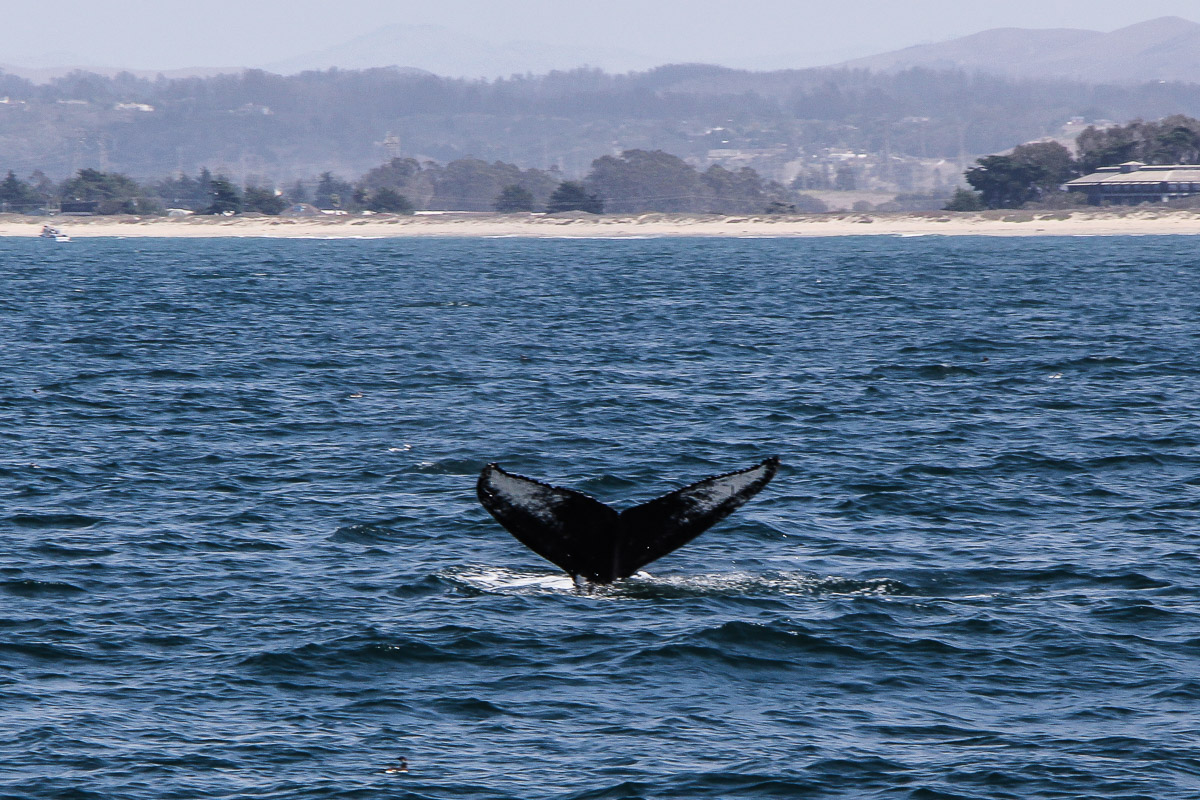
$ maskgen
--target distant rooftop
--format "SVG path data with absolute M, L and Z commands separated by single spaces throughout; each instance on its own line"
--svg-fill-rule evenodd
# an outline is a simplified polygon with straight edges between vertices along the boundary
M 1134 160 L 1120 165 L 1101 167 L 1091 174 L 1067 182 L 1066 187 L 1079 187 L 1102 184 L 1129 184 L 1200 183 L 1200 165 L 1183 164 L 1177 165 L 1148 165 Z

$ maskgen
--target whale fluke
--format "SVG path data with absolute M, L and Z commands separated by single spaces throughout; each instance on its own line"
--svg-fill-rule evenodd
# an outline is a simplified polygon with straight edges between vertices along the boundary
M 585 494 L 506 472 L 494 463 L 484 467 L 477 484 L 477 495 L 484 508 L 521 543 L 573 576 L 595 583 L 607 583 L 633 575 L 646 565 L 679 548 L 738 509 L 767 485 L 777 472 L 780 460 L 773 456 L 748 469 L 710 477 L 619 513 Z

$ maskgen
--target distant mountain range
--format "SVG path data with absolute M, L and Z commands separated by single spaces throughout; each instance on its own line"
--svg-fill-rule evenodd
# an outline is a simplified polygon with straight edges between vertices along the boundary
M 1200 24 L 1178 17 L 1162 17 L 1107 33 L 1092 30 L 997 28 L 944 42 L 918 46 L 832 65 L 892 72 L 913 67 L 956 68 L 1017 77 L 1067 77 L 1090 83 L 1122 83 L 1158 80 L 1200 82 Z M 619 72 L 661 66 L 655 58 L 614 47 L 580 47 L 533 41 L 495 42 L 464 35 L 443 27 L 423 25 L 392 25 L 331 48 L 264 65 L 266 70 L 283 74 L 333 67 L 352 69 L 390 66 L 411 67 L 450 77 L 494 77 L 525 73 L 538 74 L 588 65 Z
M 587 66 L 612 69 L 617 67 L 647 69 L 658 65 L 654 58 L 618 48 L 569 46 L 537 41 L 494 42 L 461 34 L 443 27 L 430 25 L 391 25 L 337 46 L 264 65 L 267 71 L 283 74 L 334 67 L 345 69 L 359 69 L 394 66 L 415 68 L 446 77 L 495 77 L 526 73 L 543 74 L 551 71 Z
M 1163 17 L 1109 32 L 1065 28 L 1055 29 L 998 28 L 943 42 L 920 45 L 831 65 L 889 73 L 915 67 L 968 70 L 1022 78 L 1069 78 L 1088 83 L 1132 83 L 1162 80 L 1200 83 L 1200 24 L 1178 17 Z M 614 72 L 648 69 L 660 65 L 653 56 L 601 45 L 583 47 L 539 41 L 490 41 L 432 25 L 391 25 L 336 46 L 257 66 L 280 75 L 312 70 L 396 67 L 450 77 L 489 78 L 591 66 Z M 111 67 L 27 67 L 0 65 L 0 70 L 42 83 L 77 68 L 111 76 L 122 70 Z M 135 75 L 177 77 L 237 72 L 243 68 L 199 68 L 161 71 L 130 69 Z
M 892 72 L 915 67 L 939 69 L 955 68 L 1017 77 L 1038 78 L 1070 78 L 1089 83 L 1127 83 L 1163 80 L 1200 83 L 1200 24 L 1178 17 L 1163 17 L 1123 28 L 1109 33 L 1078 29 L 1036 29 L 998 28 L 939 43 L 916 46 L 878 55 L 844 62 L 836 66 Z
M 335 46 L 268 63 L 222 68 L 202 67 L 168 70 L 125 69 L 108 66 L 55 66 L 51 63 L 32 66 L 0 64 L 1 71 L 41 83 L 79 69 L 110 77 L 125 70 L 139 77 L 210 77 L 217 74 L 237 73 L 249 66 L 284 75 L 333 68 L 352 70 L 391 67 L 457 78 L 494 78 L 526 73 L 540 74 L 589 66 L 616 72 L 649 69 L 660 65 L 654 57 L 619 48 L 599 46 L 583 47 L 536 41 L 491 41 L 459 33 L 440 25 L 397 25 L 385 27 Z M 76 61 L 77 57 L 67 56 L 62 63 Z

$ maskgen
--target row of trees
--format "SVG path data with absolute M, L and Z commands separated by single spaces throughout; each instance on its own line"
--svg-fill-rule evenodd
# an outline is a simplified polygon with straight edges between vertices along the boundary
M 86 209 L 98 214 L 124 214 L 155 215 L 176 207 L 207 214 L 239 213 L 245 211 L 279 215 L 287 206 L 287 199 L 277 190 L 252 185 L 241 188 L 223 175 L 213 175 L 205 169 L 195 178 L 184 175 L 143 186 L 126 175 L 87 168 L 58 185 L 39 172 L 22 181 L 11 169 L 0 184 L 0 212 L 45 213 L 60 207 L 64 209 Z
M 825 210 L 822 203 L 775 182 L 764 181 L 754 169 L 729 170 L 715 165 L 702 172 L 676 156 L 660 151 L 630 150 L 618 155 L 598 158 L 583 181 L 565 181 L 557 170 L 523 169 L 508 163 L 463 158 L 444 165 L 399 157 L 370 170 L 354 182 L 326 172 L 312 180 L 280 188 L 251 184 L 239 187 L 228 176 L 203 169 L 195 177 L 183 174 L 142 185 L 123 174 L 85 169 L 58 185 L 39 172 L 24 181 L 11 171 L 0 184 L 0 210 L 33 213 L 58 206 L 104 214 L 154 214 L 177 208 L 205 214 L 245 213 L 279 214 L 292 205 L 309 204 L 328 211 L 413 213 L 416 209 L 513 212 L 548 211 L 625 212 L 753 213 Z
M 982 158 L 964 174 L 974 192 L 960 188 L 946 209 L 966 211 L 982 209 L 1018 208 L 1029 204 L 1052 205 L 1082 204 L 1086 201 L 1079 195 L 1068 196 L 1060 190 L 1061 185 L 1074 178 L 1093 172 L 1098 168 L 1133 161 L 1156 165 L 1200 163 L 1200 120 L 1182 115 L 1173 115 L 1154 122 L 1135 121 L 1127 125 L 1102 128 L 1089 127 L 1076 138 L 1076 155 L 1058 142 L 1043 142 L 1020 145 L 1007 155 L 993 155 Z
M 1089 128 L 1077 136 L 1078 168 L 1085 174 L 1101 167 L 1132 161 L 1139 161 L 1146 164 L 1200 164 L 1200 120 L 1184 115 L 1172 115 L 1157 121 L 1148 122 L 1137 120 L 1126 125 L 1101 129 Z
M 443 166 L 428 162 L 421 164 L 413 159 L 395 159 L 368 172 L 360 181 L 361 190 L 369 194 L 391 188 L 420 208 L 470 211 L 597 210 L 601 207 L 610 212 L 760 213 L 780 207 L 811 211 L 825 210 L 821 203 L 774 182 L 765 181 L 753 168 L 732 171 L 715 164 L 701 173 L 684 160 L 667 152 L 632 149 L 618 155 L 597 158 L 580 184 L 559 192 L 565 184 L 557 170 L 522 169 L 502 162 L 487 163 L 476 159 L 462 159 Z M 581 200 L 580 191 L 595 200 Z M 575 207 L 568 209 L 560 208 L 565 202 Z
M 619 156 L 605 156 L 594 161 L 584 183 L 590 191 L 605 199 L 609 211 L 626 213 L 644 211 L 699 213 L 762 213 L 766 211 L 824 211 L 824 205 L 816 199 L 795 193 L 777 182 L 767 182 L 753 169 L 744 167 L 735 172 L 715 164 L 702 173 L 678 157 L 659 150 L 651 151 L 634 149 L 625 151 Z

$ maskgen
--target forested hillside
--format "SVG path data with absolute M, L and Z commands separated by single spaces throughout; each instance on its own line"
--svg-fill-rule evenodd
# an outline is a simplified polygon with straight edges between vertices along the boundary
M 1058 131 L 1069 118 L 1124 120 L 1177 113 L 1200 114 L 1200 86 L 1154 82 L 1140 87 L 1094 86 L 1076 82 L 1019 80 L 917 69 L 884 76 L 861 71 L 815 70 L 758 73 L 685 64 L 620 76 L 587 70 L 487 81 L 456 80 L 389 69 L 313 72 L 283 77 L 259 71 L 209 78 L 144 80 L 125 74 L 111 79 L 79 72 L 42 86 L 0 74 L 0 166 L 25 176 L 38 169 L 58 181 L 84 168 L 125 173 L 143 180 L 210 167 L 240 182 L 280 185 L 326 171 L 354 176 L 398 156 L 448 163 L 467 156 L 583 176 L 597 156 L 633 149 L 664 150 L 702 166 L 753 167 L 766 178 L 789 180 L 805 159 L 819 159 L 831 149 L 902 157 L 957 159 L 1001 150 Z

